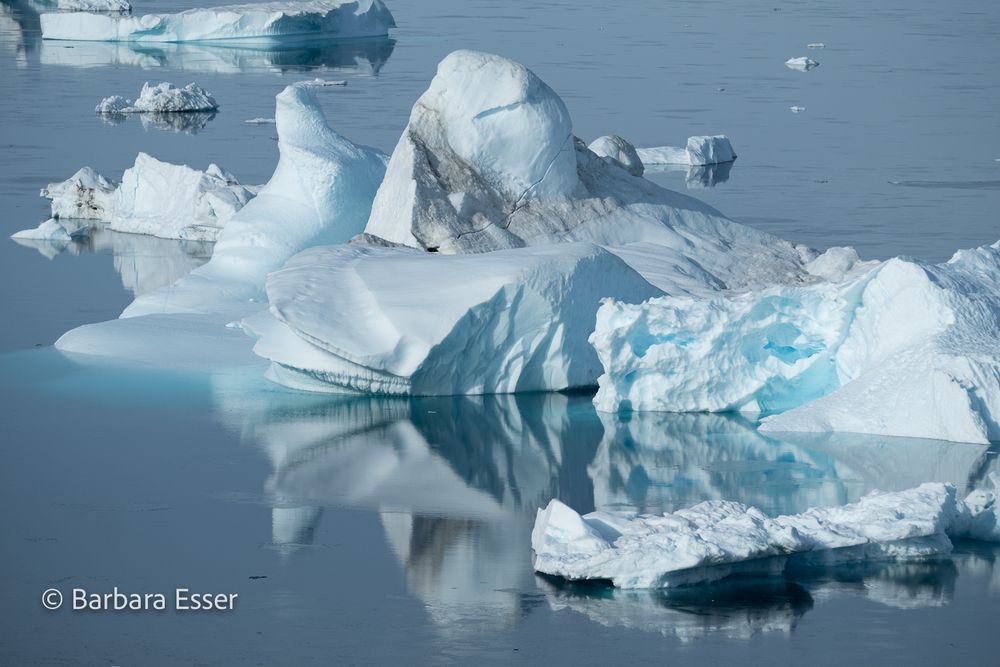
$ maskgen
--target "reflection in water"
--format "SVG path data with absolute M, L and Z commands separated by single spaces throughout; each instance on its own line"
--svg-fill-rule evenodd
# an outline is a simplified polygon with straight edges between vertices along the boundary
M 195 72 L 236 73 L 251 71 L 270 71 L 279 72 L 312 70 L 322 68 L 333 73 L 376 75 L 392 54 L 396 42 L 390 37 L 342 40 L 332 40 L 283 46 L 241 46 L 159 43 L 155 45 L 132 42 L 85 42 L 43 41 L 41 45 L 41 64 L 46 65 L 58 65 L 87 68 L 114 65 L 136 66 L 145 69 L 164 67 Z
M 138 116 L 145 130 L 155 129 L 195 135 L 204 129 L 206 125 L 216 117 L 217 112 L 213 111 L 206 112 L 148 112 L 132 114 L 116 113 L 99 114 L 99 118 L 106 124 L 113 126 L 121 125 L 134 116 Z
M 27 65 L 29 56 L 37 52 L 41 34 L 39 13 L 32 2 L 24 0 L 0 0 L 0 42 L 12 52 L 18 67 L 23 67 Z
M 688 166 L 684 165 L 662 164 L 647 165 L 645 169 L 647 173 L 684 172 L 687 189 L 704 189 L 714 187 L 729 180 L 730 174 L 735 162 L 731 161 L 726 163 L 707 165 L 696 165 Z
M 996 467 L 996 452 L 984 446 L 863 436 L 800 437 L 794 441 L 761 436 L 746 419 L 720 415 L 597 415 L 588 396 L 558 394 L 418 399 L 331 398 L 249 386 L 240 378 L 220 377 L 213 380 L 217 414 L 268 456 L 273 470 L 263 486 L 272 505 L 273 541 L 280 545 L 308 544 L 315 538 L 324 506 L 368 507 L 377 511 L 390 548 L 404 569 L 409 589 L 447 636 L 507 628 L 539 604 L 580 612 L 602 624 L 647 629 L 686 640 L 717 631 L 736 638 L 771 631 L 790 632 L 815 599 L 849 593 L 900 608 L 943 605 L 951 599 L 959 562 L 994 568 L 988 558 L 910 563 L 850 563 L 831 568 L 800 559 L 783 563 L 782 575 L 768 579 L 732 580 L 718 586 L 671 592 L 586 589 L 536 577 L 530 566 L 530 533 L 536 510 L 554 496 L 584 512 L 596 508 L 662 512 L 716 497 L 758 505 L 770 512 L 800 512 L 809 507 L 850 502 L 876 487 L 895 491 L 928 480 L 950 481 L 965 491 Z
M 138 296 L 175 282 L 209 260 L 213 244 L 200 242 L 170 240 L 150 236 L 117 232 L 98 227 L 92 230 L 88 235 L 76 236 L 71 241 L 22 239 L 11 239 L 20 245 L 33 248 L 45 257 L 52 259 L 61 254 L 79 255 L 84 252 L 110 252 L 113 256 L 114 269 L 119 273 L 123 284 L 133 295 Z

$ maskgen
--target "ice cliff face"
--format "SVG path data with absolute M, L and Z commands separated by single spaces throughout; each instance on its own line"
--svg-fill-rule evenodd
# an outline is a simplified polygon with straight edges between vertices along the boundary
M 990 247 L 960 252 L 946 264 L 932 265 L 904 259 L 862 264 L 833 252 L 810 265 L 824 280 L 809 286 L 779 287 L 709 299 L 664 296 L 641 305 L 606 302 L 599 312 L 593 341 L 605 368 L 595 402 L 601 410 L 729 411 L 736 410 L 769 413 L 761 428 L 771 431 L 849 431 L 983 443 L 1000 438 L 997 417 L 1000 412 L 1000 292 L 995 278 L 1000 272 L 1000 243 Z

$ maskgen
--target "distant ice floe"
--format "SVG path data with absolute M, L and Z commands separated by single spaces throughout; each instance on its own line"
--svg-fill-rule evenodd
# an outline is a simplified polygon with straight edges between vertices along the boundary
M 806 111 L 806 107 L 800 106 L 794 105 L 796 106 L 790 106 L 789 109 L 792 113 L 800 113 Z
M 788 59 L 784 64 L 790 69 L 805 72 L 818 67 L 820 63 L 807 57 L 796 57 Z
M 91 227 L 99 224 L 112 230 L 168 238 L 202 241 L 214 241 L 223 225 L 254 196 L 255 189 L 241 185 L 232 174 L 213 164 L 204 172 L 185 166 L 162 162 L 141 152 L 132 167 L 125 171 L 120 184 L 113 183 L 89 167 L 83 168 L 66 181 L 51 184 L 40 192 L 52 202 L 52 218 L 37 229 L 19 233 L 22 239 L 29 234 L 57 233 L 52 223 L 74 230 L 74 234 L 84 233 Z M 80 221 L 91 221 L 84 226 Z
M 165 113 L 192 112 L 205 112 L 216 111 L 219 107 L 218 103 L 212 95 L 196 84 L 191 83 L 179 88 L 168 82 L 152 85 L 146 81 L 141 89 L 139 97 L 134 101 L 117 95 L 104 98 L 94 110 L 99 114 Z
M 257 117 L 257 118 L 248 119 L 244 121 L 244 123 L 254 125 L 272 125 L 276 123 L 276 119 L 272 118 Z
M 314 0 L 302 2 L 268 2 L 188 10 L 177 13 L 151 14 L 136 17 L 110 14 L 74 13 L 47 13 L 40 16 L 43 40 L 170 42 L 239 40 L 271 43 L 290 40 L 301 41 L 323 37 L 353 38 L 358 37 L 385 36 L 395 23 L 391 13 L 381 0 Z
M 582 516 L 556 499 L 538 512 L 532 534 L 535 571 L 572 580 L 609 580 L 619 588 L 665 588 L 716 581 L 737 573 L 776 574 L 785 569 L 791 561 L 828 565 L 853 561 L 918 559 L 951 552 L 950 537 L 1000 541 L 997 499 L 999 476 L 993 475 L 993 491 L 975 490 L 964 501 L 957 499 L 953 485 L 930 482 L 902 492 L 871 493 L 852 505 L 811 509 L 801 514 L 769 517 L 754 507 L 731 501 L 708 501 L 664 515 L 625 515 L 599 511 Z
M 644 165 L 659 165 L 663 164 L 699 166 L 732 162 L 737 157 L 727 136 L 721 135 L 713 136 L 697 136 L 689 137 L 685 148 L 669 146 L 636 149 L 638 156 Z
M 814 49 L 821 49 L 826 47 L 825 43 L 819 42 L 813 42 L 815 43 L 811 43 L 807 44 L 807 48 Z
M 299 82 L 298 85 L 321 88 L 328 87 L 340 87 L 347 86 L 347 80 L 327 80 L 319 78 L 315 78 L 315 79 Z

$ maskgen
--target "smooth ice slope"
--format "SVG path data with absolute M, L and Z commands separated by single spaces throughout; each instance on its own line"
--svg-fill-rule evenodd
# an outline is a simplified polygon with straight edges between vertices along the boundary
M 834 249 L 809 265 L 820 280 L 813 285 L 776 287 L 706 299 L 663 297 L 640 305 L 606 302 L 599 311 L 593 341 L 605 369 L 595 401 L 600 410 L 727 411 L 782 412 L 765 418 L 762 429 L 773 431 L 846 431 L 983 443 L 1000 438 L 1000 244 L 957 253 L 948 263 L 935 265 L 899 258 L 883 262 L 858 263 L 850 252 Z
M 204 172 L 185 166 L 162 162 L 144 153 L 139 153 L 134 165 L 123 173 L 121 185 L 115 184 L 88 167 L 83 168 L 66 181 L 53 184 L 42 190 L 41 195 L 52 200 L 52 217 L 60 220 L 66 218 L 99 221 L 112 230 L 170 238 L 214 241 L 220 228 L 253 196 L 254 191 L 240 184 L 232 174 L 212 163 Z
M 299 388 L 395 394 L 470 394 L 564 389 L 592 385 L 600 366 L 586 340 L 599 299 L 607 293 L 630 299 L 660 293 L 616 256 L 592 244 L 577 243 L 476 255 L 438 256 L 413 250 L 343 246 L 315 248 L 300 254 L 267 279 L 270 315 L 252 319 L 247 325 L 260 337 L 254 351 L 274 362 L 273 378 Z
M 40 16 L 43 39 L 98 41 L 176 42 L 235 40 L 270 42 L 335 37 L 357 37 L 384 36 L 395 24 L 391 13 L 381 0 L 314 0 L 303 2 L 269 2 L 189 10 L 175 13 L 128 16 L 82 13 L 47 13 Z
M 733 161 L 737 157 L 728 138 L 724 135 L 714 135 L 712 136 L 695 136 L 689 137 L 685 148 L 669 146 L 636 149 L 637 154 L 643 165 L 658 165 L 662 164 L 698 166 L 703 165 L 719 164 Z
M 997 529 L 996 478 L 993 491 L 974 491 L 964 502 L 956 499 L 954 486 L 932 482 L 898 493 L 873 493 L 850 505 L 811 509 L 801 514 L 769 517 L 757 509 L 733 501 L 708 501 L 664 515 L 624 515 L 596 512 L 582 516 L 556 499 L 538 512 L 532 534 L 535 571 L 575 580 L 607 579 L 620 588 L 660 588 L 714 581 L 739 572 L 772 572 L 783 569 L 785 560 L 773 558 L 801 554 L 825 562 L 919 558 L 951 551 L 949 536 L 996 541 L 1000 536 Z
M 166 82 L 154 85 L 145 82 L 138 98 L 134 102 L 119 96 L 106 97 L 98 104 L 95 110 L 98 114 L 161 113 L 211 111 L 217 110 L 219 105 L 212 95 L 196 84 L 192 83 L 180 88 Z

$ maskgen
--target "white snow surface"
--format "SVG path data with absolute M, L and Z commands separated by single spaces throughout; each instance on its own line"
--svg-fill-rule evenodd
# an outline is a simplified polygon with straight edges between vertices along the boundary
M 635 176 L 642 176 L 644 172 L 644 165 L 635 148 L 630 142 L 617 135 L 607 135 L 598 138 L 587 147 L 597 155 L 616 164 Z
M 39 225 L 38 227 L 24 230 L 14 233 L 10 238 L 17 239 L 40 240 L 60 242 L 68 242 L 71 238 L 70 233 L 56 219 L 50 218 Z
M 218 110 L 219 105 L 212 95 L 196 84 L 191 83 L 179 88 L 168 82 L 152 85 L 147 81 L 141 89 L 139 97 L 134 101 L 116 95 L 104 98 L 94 110 L 99 114 L 160 113 L 211 111 Z
M 65 182 L 52 184 L 42 190 L 41 195 L 52 200 L 52 218 L 75 218 L 101 221 L 111 230 L 170 238 L 196 240 L 214 240 L 220 228 L 253 197 L 254 190 L 240 184 L 232 174 L 212 163 L 205 172 L 182 165 L 176 165 L 160 161 L 144 153 L 139 153 L 133 166 L 123 173 L 121 184 L 115 184 L 88 167 L 83 168 Z
M 82 12 L 112 12 L 128 14 L 132 12 L 132 5 L 126 0 L 57 0 L 57 8 L 63 10 L 70 10 Z
M 717 164 L 734 161 L 737 157 L 728 138 L 724 135 L 714 135 L 710 136 L 695 136 L 689 137 L 685 148 L 669 146 L 636 149 L 637 154 L 643 165 L 675 164 L 682 165 L 704 165 Z
M 43 39 L 98 41 L 174 42 L 240 40 L 244 42 L 274 42 L 332 37 L 361 37 L 384 36 L 395 23 L 391 13 L 381 0 L 313 0 L 301 2 L 267 2 L 189 10 L 176 13 L 151 14 L 136 16 L 74 12 L 45 13 L 40 16 Z
M 803 56 L 801 57 L 796 57 L 788 59 L 785 63 L 786 66 L 791 69 L 804 72 L 808 71 L 819 66 L 820 63 L 807 57 Z
M 731 501 L 714 500 L 662 515 L 629 515 L 597 511 L 582 516 L 558 500 L 551 500 L 545 509 L 539 509 L 531 536 L 535 571 L 574 580 L 607 579 L 619 588 L 664 588 L 719 580 L 735 572 L 782 570 L 785 557 L 805 553 L 824 562 L 921 558 L 951 552 L 949 536 L 994 541 L 999 540 L 996 475 L 992 476 L 993 491 L 976 490 L 962 502 L 951 484 L 928 483 L 900 492 L 873 492 L 854 504 L 810 509 L 800 514 L 769 517 L 754 507 Z
M 812 285 L 782 286 L 705 298 L 663 297 L 640 304 L 605 302 L 598 314 L 596 331 L 591 338 L 605 369 L 595 401 L 599 410 L 742 411 L 770 413 L 760 428 L 770 431 L 844 431 L 983 443 L 1000 439 L 1000 287 L 1000 244 L 962 252 L 939 266 L 899 257 L 885 262 L 860 262 L 850 249 L 832 249 L 808 265 L 818 280 Z
M 409 249 L 338 246 L 315 248 L 300 254 L 267 278 L 267 291 L 270 314 L 246 322 L 259 338 L 254 352 L 275 362 L 273 378 L 299 388 L 394 394 L 471 394 L 564 389 L 591 385 L 600 365 L 586 341 L 600 297 L 606 293 L 632 298 L 661 293 L 614 254 L 586 242 L 472 255 L 438 256 Z

